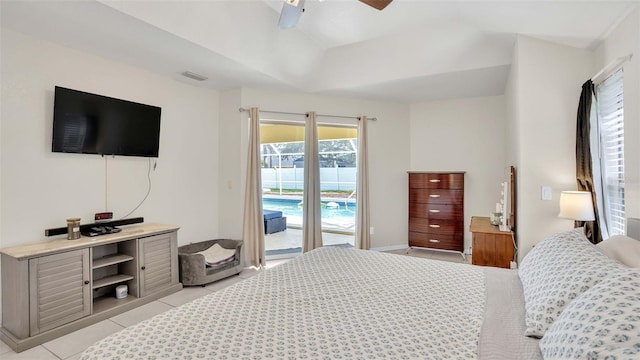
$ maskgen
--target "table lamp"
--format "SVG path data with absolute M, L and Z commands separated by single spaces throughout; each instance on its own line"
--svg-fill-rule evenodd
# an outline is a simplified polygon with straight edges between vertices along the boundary
M 578 227 L 577 221 L 591 221 L 595 220 L 595 216 L 593 207 L 592 196 L 590 192 L 586 191 L 562 191 L 560 197 L 560 212 L 558 216 L 561 217 L 575 220 L 574 226 Z

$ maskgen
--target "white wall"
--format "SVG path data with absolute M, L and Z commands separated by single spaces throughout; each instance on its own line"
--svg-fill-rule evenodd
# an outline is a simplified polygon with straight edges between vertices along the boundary
M 521 180 L 520 170 L 519 123 L 520 116 L 519 97 L 521 87 L 518 69 L 520 68 L 519 61 L 518 41 L 514 46 L 512 57 L 512 62 L 504 95 L 505 99 L 506 117 L 505 131 L 506 155 L 506 164 L 511 165 L 515 167 L 515 175 L 516 215 L 515 217 L 516 223 L 515 231 L 516 241 L 519 247 L 524 241 L 520 239 L 520 232 L 518 226 L 520 219 L 520 212 L 522 208 L 522 197 L 520 196 Z M 517 253 L 518 259 L 522 259 L 524 251 L 522 245 Z
M 264 110 L 269 110 L 304 113 L 310 111 L 322 114 L 377 117 L 378 121 L 369 123 L 371 225 L 376 230 L 372 238 L 372 247 L 407 246 L 407 172 L 409 165 L 409 106 L 404 104 L 377 102 L 291 92 L 285 92 L 256 89 L 242 89 L 240 95 L 240 105 L 245 108 L 256 106 Z M 221 198 L 230 199 L 240 195 L 239 201 L 225 203 L 220 213 L 221 233 L 231 237 L 240 237 L 242 233 L 242 213 L 244 193 L 244 180 L 246 168 L 247 134 L 248 130 L 247 113 L 238 113 L 238 93 L 234 91 L 222 93 L 223 104 L 220 119 L 220 131 L 221 143 L 227 144 L 224 153 L 221 149 L 221 166 L 220 170 Z M 319 117 L 318 121 L 322 123 L 345 121 L 326 117 Z M 282 118 L 282 116 L 264 113 L 262 117 Z M 231 188 L 222 184 L 232 184 Z M 224 105 L 227 101 L 233 105 Z
M 602 44 L 595 51 L 597 68 L 602 68 L 619 58 L 633 53 L 631 61 L 624 63 L 624 110 L 625 144 L 625 209 L 627 217 L 640 217 L 640 8 L 631 13 L 613 30 Z
M 246 149 L 246 113 L 238 113 L 239 106 L 287 111 L 376 116 L 380 121 L 370 123 L 371 158 L 373 247 L 381 247 L 407 244 L 406 170 L 436 169 L 468 170 L 466 221 L 473 215 L 486 215 L 496 201 L 504 165 L 516 164 L 518 171 L 520 257 L 548 234 L 571 227 L 570 221 L 557 218 L 559 191 L 575 188 L 574 140 L 575 136 L 575 114 L 581 84 L 600 67 L 619 55 L 636 54 L 625 73 L 632 81 L 625 81 L 627 144 L 628 215 L 640 216 L 639 194 L 640 152 L 640 131 L 638 101 L 640 82 L 638 67 L 640 15 L 637 9 L 616 29 L 596 52 L 596 65 L 592 64 L 593 53 L 520 36 L 514 49 L 511 73 L 504 97 L 454 100 L 409 105 L 255 89 L 240 89 L 218 92 L 187 85 L 146 71 L 2 29 L 2 105 L 0 122 L 1 175 L 0 242 L 3 247 L 43 240 L 44 228 L 64 226 L 65 218 L 79 215 L 86 224 L 95 212 L 105 210 L 105 160 L 96 156 L 50 153 L 53 86 L 59 85 L 161 106 L 163 110 L 160 157 L 157 170 L 151 174 L 153 187 L 150 197 L 133 216 L 144 216 L 146 220 L 182 225 L 179 238 L 181 243 L 201 240 L 215 236 L 241 237 Z M 147 159 L 119 157 L 107 160 L 108 209 L 121 216 L 136 205 L 146 191 Z M 554 201 L 549 202 L 538 200 L 541 185 L 553 186 Z M 440 157 L 422 156 L 437 144 L 448 148 Z M 464 130 L 460 130 L 453 120 L 464 120 Z M 508 148 L 505 158 L 498 149 Z M 448 143 L 462 143 L 462 147 L 452 147 Z M 492 137 L 491 142 L 477 140 Z
M 516 137 L 515 146 L 518 183 L 518 217 L 517 222 L 520 260 L 537 243 L 552 233 L 572 229 L 573 221 L 558 218 L 559 206 L 558 200 L 561 190 L 576 190 L 575 163 L 575 135 L 576 113 L 582 84 L 594 74 L 593 56 L 591 52 L 523 36 L 518 36 L 510 82 L 508 89 L 509 135 Z M 553 187 L 553 201 L 541 201 L 540 190 L 543 185 Z
M 512 165 L 516 167 L 516 187 L 518 187 L 520 177 L 518 176 L 518 172 L 520 156 L 520 149 L 518 145 L 519 139 L 519 130 L 518 123 L 520 107 L 518 102 L 519 96 L 520 82 L 518 70 L 520 67 L 518 53 L 518 42 L 516 42 L 513 49 L 512 62 L 507 83 L 506 82 L 504 97 L 505 97 L 506 117 L 505 141 L 506 145 L 506 164 Z
M 489 216 L 490 212 L 495 210 L 495 205 L 500 199 L 500 184 L 505 175 L 505 129 L 506 121 L 504 96 L 448 100 L 411 104 L 410 121 L 410 169 L 416 171 L 465 171 L 465 195 L 464 218 L 465 250 L 471 246 L 471 239 L 468 229 L 471 216 Z
M 102 158 L 96 155 L 51 153 L 51 140 L 54 85 L 62 86 L 158 106 L 162 108 L 160 146 L 157 170 L 151 172 L 152 188 L 148 199 L 132 216 L 143 216 L 146 221 L 180 225 L 179 243 L 209 239 L 218 235 L 218 137 L 218 92 L 185 84 L 136 68 L 3 29 L 1 41 L 2 80 L 1 137 L 1 246 L 6 247 L 44 240 L 44 228 L 65 227 L 67 217 L 82 217 L 82 223 L 93 222 L 93 213 L 106 210 L 113 211 L 116 218 L 123 216 L 141 201 L 147 190 L 148 159 L 133 157 Z M 108 185 L 108 208 L 105 209 L 105 184 Z
M 246 163 L 241 160 L 246 158 L 248 133 L 246 124 L 243 128 L 242 123 L 247 121 L 247 113 L 238 113 L 241 106 L 241 89 L 236 89 L 220 92 L 220 114 L 218 144 L 219 158 L 218 178 L 219 188 L 219 233 L 222 238 L 237 239 L 242 239 L 244 196 L 244 176 L 246 169 Z

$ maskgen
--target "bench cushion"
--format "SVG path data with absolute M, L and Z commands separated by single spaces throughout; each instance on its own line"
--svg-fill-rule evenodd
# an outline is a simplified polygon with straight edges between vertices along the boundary
M 223 264 L 231 260 L 235 257 L 236 249 L 227 249 L 222 247 L 217 243 L 207 249 L 196 253 L 201 254 L 205 257 L 205 261 L 206 265 L 210 266 L 214 266 Z
M 269 220 L 279 218 L 281 218 L 283 214 L 282 211 L 264 210 L 263 211 L 264 220 Z

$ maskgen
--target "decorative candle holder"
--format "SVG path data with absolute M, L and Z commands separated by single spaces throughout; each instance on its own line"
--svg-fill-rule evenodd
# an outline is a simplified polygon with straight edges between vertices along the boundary
M 78 239 L 81 237 L 80 228 L 80 218 L 70 218 L 66 220 L 67 222 L 67 239 L 72 240 Z

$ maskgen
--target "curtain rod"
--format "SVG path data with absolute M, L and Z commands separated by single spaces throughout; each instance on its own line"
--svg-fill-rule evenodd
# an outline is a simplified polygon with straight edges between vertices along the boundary
M 279 114 L 294 115 L 307 115 L 306 113 L 286 112 L 280 111 L 260 110 L 260 112 Z M 321 117 L 345 118 L 350 119 L 358 119 L 359 121 L 359 117 L 352 116 L 332 115 L 316 114 L 316 116 Z M 239 112 L 247 112 L 250 110 L 243 108 L 239 108 Z M 377 118 L 373 117 L 374 118 L 367 118 L 367 120 L 376 121 L 377 121 Z
M 618 58 L 612 61 L 591 77 L 591 79 L 594 83 L 598 81 L 595 80 L 603 75 L 604 75 L 609 71 L 613 71 L 613 70 L 618 68 L 619 67 L 627 61 L 631 60 L 633 56 L 633 54 L 628 54 L 628 55 L 621 57 Z

